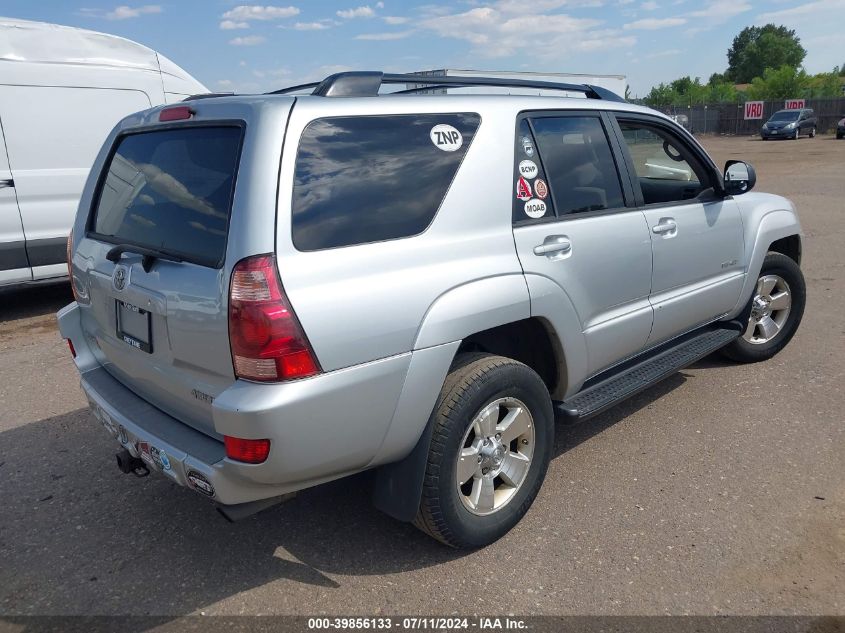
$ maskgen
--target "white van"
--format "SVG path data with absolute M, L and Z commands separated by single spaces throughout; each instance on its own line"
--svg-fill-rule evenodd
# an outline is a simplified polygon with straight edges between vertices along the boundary
M 109 132 L 125 115 L 157 105 L 179 101 L 190 95 L 209 92 L 202 84 L 161 54 L 135 42 L 107 34 L 39 22 L 0 18 L 0 286 L 66 276 L 66 242 L 89 169 Z

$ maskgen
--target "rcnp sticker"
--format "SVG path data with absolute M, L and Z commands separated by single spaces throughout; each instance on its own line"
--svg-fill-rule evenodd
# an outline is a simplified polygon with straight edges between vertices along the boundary
M 548 188 L 544 180 L 540 179 L 535 181 L 534 186 L 535 193 L 537 197 L 544 200 L 548 194 Z
M 458 150 L 462 145 L 463 140 L 460 132 L 452 126 L 447 124 L 439 124 L 432 128 L 430 132 L 430 137 L 433 144 L 439 149 L 450 152 Z
M 524 160 L 519 163 L 518 168 L 520 175 L 528 179 L 532 179 L 536 177 L 538 173 L 538 169 L 537 164 L 530 160 Z
M 517 180 L 516 189 L 516 197 L 520 200 L 526 201 L 532 198 L 531 186 L 525 178 L 521 177 Z
M 533 199 L 526 202 L 524 206 L 524 213 L 531 218 L 536 219 L 544 216 L 548 207 L 544 201 L 537 199 Z

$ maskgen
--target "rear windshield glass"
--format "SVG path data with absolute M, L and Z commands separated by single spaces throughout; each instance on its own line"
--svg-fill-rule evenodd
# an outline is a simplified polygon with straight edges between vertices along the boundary
M 408 237 L 421 233 L 429 225 L 441 204 L 479 125 L 480 115 L 453 113 L 329 118 L 313 121 L 303 133 L 297 156 L 292 205 L 292 233 L 294 245 L 302 252 Z
M 93 232 L 111 241 L 158 249 L 196 263 L 219 268 L 224 258 L 231 204 L 242 136 L 241 127 L 194 127 L 177 128 L 127 135 L 120 139 L 111 159 L 92 222 Z

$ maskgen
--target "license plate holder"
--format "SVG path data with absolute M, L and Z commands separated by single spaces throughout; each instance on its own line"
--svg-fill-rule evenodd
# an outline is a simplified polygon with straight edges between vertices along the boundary
M 148 353 L 152 353 L 152 330 L 150 312 L 116 298 L 116 334 L 118 339 L 139 350 Z

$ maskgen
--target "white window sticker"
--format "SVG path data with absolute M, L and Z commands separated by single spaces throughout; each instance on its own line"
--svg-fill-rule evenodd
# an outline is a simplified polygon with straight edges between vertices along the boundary
M 439 149 L 450 152 L 460 149 L 463 141 L 461 133 L 457 129 L 450 125 L 446 124 L 440 124 L 433 127 L 430 132 L 430 137 L 433 144 Z
M 546 204 L 544 201 L 537 199 L 532 199 L 526 202 L 525 201 L 524 210 L 525 214 L 531 218 L 536 219 L 545 215 L 547 208 Z
M 533 161 L 529 160 L 524 160 L 520 162 L 518 167 L 520 175 L 528 179 L 533 179 L 537 176 L 538 172 L 538 167 Z

